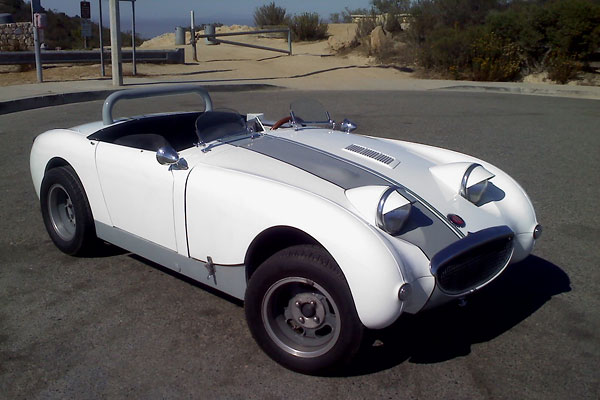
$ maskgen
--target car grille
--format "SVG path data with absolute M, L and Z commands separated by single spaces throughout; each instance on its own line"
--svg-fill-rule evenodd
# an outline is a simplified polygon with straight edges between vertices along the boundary
M 513 252 L 513 242 L 514 234 L 507 226 L 490 228 L 471 234 L 440 251 L 431 259 L 431 268 L 440 289 L 447 294 L 458 295 L 467 293 L 484 285 L 500 273 L 508 264 Z

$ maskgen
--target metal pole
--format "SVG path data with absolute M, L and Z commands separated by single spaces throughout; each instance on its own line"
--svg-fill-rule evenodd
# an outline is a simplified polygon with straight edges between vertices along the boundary
M 122 86 L 123 84 L 122 66 L 121 47 L 120 17 L 119 12 L 119 0 L 109 0 L 110 29 L 111 39 L 111 52 L 112 78 L 113 86 Z
M 105 69 L 104 56 L 103 37 L 103 33 L 102 4 L 102 0 L 98 0 L 99 4 L 99 30 L 100 52 L 101 74 L 102 77 L 105 77 Z
M 34 16 L 33 1 L 31 1 L 32 26 L 34 38 L 34 47 L 36 67 L 37 79 L 38 83 L 43 83 L 42 68 L 40 49 L 39 36 L 37 25 Z
M 193 50 L 193 60 L 197 62 L 198 61 L 197 56 L 196 42 L 195 35 L 195 21 L 194 12 L 192 9 L 191 14 L 191 31 L 190 29 L 191 35 L 191 43 Z
M 291 31 L 292 30 L 288 29 L 288 46 L 289 48 L 288 55 L 292 56 L 292 44 L 291 35 Z
M 132 8 L 132 75 L 135 76 L 137 71 L 136 70 L 136 54 L 135 33 L 136 33 L 135 26 L 135 0 L 131 0 Z

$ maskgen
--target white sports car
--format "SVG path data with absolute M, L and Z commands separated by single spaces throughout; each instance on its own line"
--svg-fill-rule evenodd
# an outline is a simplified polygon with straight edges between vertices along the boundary
M 413 314 L 468 295 L 494 280 L 507 266 L 528 256 L 541 232 L 531 202 L 523 189 L 503 171 L 488 163 L 460 153 L 414 143 L 350 134 L 355 127 L 348 119 L 337 125 L 317 102 L 299 101 L 291 105 L 290 115 L 275 122 L 266 121 L 261 113 L 244 116 L 232 111 L 216 111 L 206 90 L 195 85 L 120 91 L 109 96 L 103 106 L 103 121 L 45 132 L 36 138 L 31 151 L 30 168 L 45 225 L 56 247 L 72 256 L 89 251 L 100 239 L 137 254 L 244 301 L 248 326 L 259 345 L 270 357 L 288 368 L 305 373 L 322 373 L 348 361 L 358 350 L 365 328 L 376 329 L 391 325 L 403 313 Z M 112 109 L 118 100 L 194 92 L 204 99 L 205 111 L 158 114 L 113 120 Z

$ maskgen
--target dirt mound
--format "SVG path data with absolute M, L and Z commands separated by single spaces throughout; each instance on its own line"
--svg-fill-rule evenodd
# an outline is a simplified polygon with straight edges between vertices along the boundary
M 171 48 L 175 46 L 175 33 L 165 33 L 158 36 L 148 40 L 144 41 L 139 47 L 142 49 L 160 49 Z M 186 43 L 189 38 L 189 33 L 186 36 Z
M 223 26 L 216 28 L 216 32 L 219 33 L 225 33 L 238 32 L 251 31 L 256 30 L 256 28 L 245 25 L 232 25 L 230 26 Z

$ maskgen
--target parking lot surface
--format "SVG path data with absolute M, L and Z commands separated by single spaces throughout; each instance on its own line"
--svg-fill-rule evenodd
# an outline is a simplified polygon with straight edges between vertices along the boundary
M 348 117 L 359 125 L 358 133 L 414 141 L 457 150 L 489 161 L 512 175 L 529 193 L 545 231 L 530 258 L 510 267 L 501 278 L 470 298 L 465 308 L 454 304 L 417 316 L 404 316 L 388 329 L 372 333 L 359 360 L 335 377 L 311 377 L 288 371 L 270 360 L 256 345 L 246 327 L 242 305 L 146 261 L 110 246 L 97 258 L 72 258 L 57 251 L 45 231 L 29 171 L 29 153 L 33 138 L 42 131 L 101 119 L 101 101 L 32 110 L 0 116 L 0 398 L 12 399 L 59 398 L 187 398 L 248 399 L 310 398 L 545 399 L 600 399 L 600 206 L 600 102 L 589 100 L 448 91 L 398 92 L 301 92 L 284 90 L 214 94 L 215 105 L 245 112 L 263 112 L 274 121 L 288 114 L 290 101 L 302 97 L 315 97 L 339 120 Z M 197 108 L 195 96 L 118 103 L 117 115 Z

